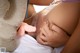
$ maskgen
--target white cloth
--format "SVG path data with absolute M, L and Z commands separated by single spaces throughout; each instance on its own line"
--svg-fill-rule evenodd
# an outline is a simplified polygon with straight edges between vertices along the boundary
M 51 47 L 42 45 L 37 42 L 34 38 L 27 34 L 25 36 L 21 38 L 20 42 L 21 42 L 17 49 L 12 53 L 51 53 L 52 52 L 52 48 Z
M 44 9 L 41 13 L 44 15 L 46 15 L 53 9 L 62 2 L 59 0 L 55 0 L 51 3 L 50 4 L 50 5 Z
M 60 46 L 62 47 L 54 48 L 55 49 L 51 52 L 54 53 L 61 53 L 61 52 L 64 47 L 65 46 Z

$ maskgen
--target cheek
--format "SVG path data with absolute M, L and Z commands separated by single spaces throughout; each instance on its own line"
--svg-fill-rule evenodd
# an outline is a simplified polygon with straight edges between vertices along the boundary
M 36 39 L 38 43 L 41 43 L 40 40 L 39 36 L 36 36 Z
M 44 43 L 40 37 L 39 38 L 39 34 L 36 38 L 37 42 L 41 44 L 45 44 Z
M 65 44 L 68 40 L 67 36 L 66 38 L 65 35 L 60 35 L 56 33 L 55 32 L 52 36 L 48 37 L 49 42 L 48 40 L 48 42 L 50 46 L 55 47 L 59 47 Z

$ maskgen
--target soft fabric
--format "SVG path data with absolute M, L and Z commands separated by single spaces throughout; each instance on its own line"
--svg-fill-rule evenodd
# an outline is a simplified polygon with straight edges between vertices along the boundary
M 16 32 L 20 24 L 21 24 L 25 17 L 27 5 L 27 0 L 0 0 L 0 47 L 4 47 L 8 50 L 6 51 L 12 51 L 16 48 L 18 44 L 17 43 L 16 36 Z
M 55 49 L 51 52 L 54 53 L 61 53 L 61 52 L 64 47 L 65 46 L 60 46 L 62 47 L 54 48 Z
M 18 47 L 13 53 L 51 53 L 52 52 L 52 48 L 51 47 L 42 45 L 37 42 L 34 38 L 27 34 L 25 36 L 20 39 L 20 45 Z
M 41 13 L 44 15 L 46 15 L 53 9 L 58 5 L 62 3 L 60 0 L 53 0 L 55 1 L 51 2 L 49 6 L 44 9 Z

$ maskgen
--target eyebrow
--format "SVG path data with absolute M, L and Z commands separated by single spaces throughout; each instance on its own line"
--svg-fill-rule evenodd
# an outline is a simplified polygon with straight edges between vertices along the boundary
M 54 23 L 51 23 L 56 26 L 62 30 L 63 30 L 70 38 L 71 34 L 69 34 L 66 30 L 59 26 Z

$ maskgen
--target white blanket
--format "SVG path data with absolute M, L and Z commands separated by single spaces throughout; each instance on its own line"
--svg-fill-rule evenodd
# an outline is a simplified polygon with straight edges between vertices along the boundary
M 13 53 L 60 53 L 62 51 L 63 47 L 56 48 L 52 49 L 51 47 L 42 45 L 37 42 L 34 38 L 27 34 L 21 38 L 20 41 L 20 45 L 18 47 Z
M 34 38 L 29 35 L 26 34 L 25 36 L 20 39 L 20 43 L 21 42 L 17 49 L 13 52 L 16 53 L 51 53 L 52 52 L 52 48 L 51 47 L 42 45 L 37 42 Z

